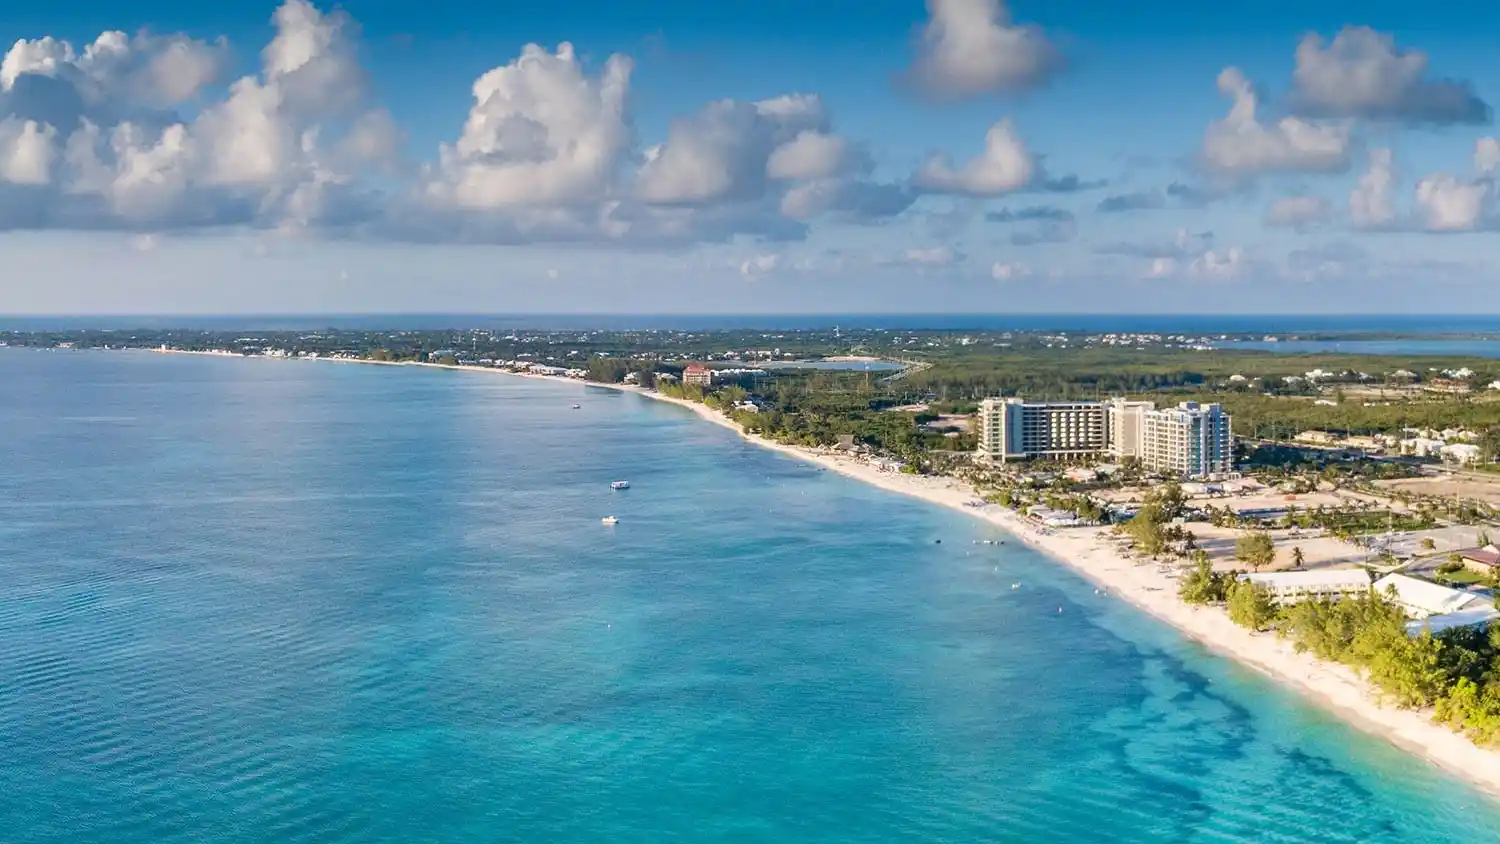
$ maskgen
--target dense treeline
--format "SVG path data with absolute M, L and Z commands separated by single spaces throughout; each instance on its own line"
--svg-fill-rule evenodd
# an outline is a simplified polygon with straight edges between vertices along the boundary
M 1241 579 L 1234 572 L 1215 572 L 1206 555 L 1198 554 L 1195 565 L 1179 582 L 1179 597 L 1192 604 L 1223 604 L 1234 623 L 1255 631 L 1272 629 L 1292 642 L 1296 650 L 1355 668 L 1390 701 L 1407 708 L 1434 707 L 1434 719 L 1466 734 L 1481 744 L 1500 744 L 1500 632 L 1466 627 L 1434 635 L 1425 630 L 1410 636 L 1406 614 L 1390 597 L 1374 592 L 1332 600 L 1308 600 L 1278 608 L 1265 588 Z
M 1447 396 L 1437 399 L 1421 398 L 1367 406 L 1364 402 L 1346 401 L 1333 406 L 1246 393 L 1202 393 L 1195 394 L 1195 398 L 1221 402 L 1233 416 L 1236 434 L 1286 439 L 1303 430 L 1322 430 L 1353 435 L 1390 434 L 1400 433 L 1404 428 L 1427 428 L 1439 430 L 1455 427 L 1481 431 L 1500 424 L 1500 402 L 1472 400 L 1459 396 Z
M 948 399 L 978 398 L 989 395 L 1020 395 L 1034 399 L 1095 398 L 1121 394 L 1165 393 L 1185 398 L 1198 393 L 1259 397 L 1264 393 L 1306 393 L 1311 388 L 1304 382 L 1294 385 L 1283 380 L 1318 368 L 1328 372 L 1367 372 L 1378 380 L 1402 369 L 1428 375 L 1430 369 L 1467 368 L 1475 373 L 1469 381 L 1480 386 L 1500 375 L 1500 362 L 1488 359 L 1334 354 L 1285 355 L 1249 350 L 1195 350 L 1155 347 L 1137 349 L 1114 347 L 1064 348 L 1002 348 L 972 346 L 932 351 L 919 356 L 933 365 L 927 370 L 908 376 L 912 383 Z M 1247 380 L 1230 382 L 1236 374 Z M 1263 378 L 1255 385 L 1249 379 Z
M 632 372 L 677 371 L 687 361 L 720 358 L 731 352 L 752 361 L 765 354 L 783 358 L 859 353 L 922 364 L 903 373 L 778 373 L 759 389 L 859 393 L 872 407 L 920 401 L 970 409 L 980 399 L 995 395 L 1018 395 L 1035 399 L 1094 399 L 1123 394 L 1168 403 L 1190 398 L 1223 402 L 1234 417 L 1238 434 L 1286 440 L 1301 430 L 1320 429 L 1352 434 L 1395 433 L 1402 429 L 1463 427 L 1488 434 L 1489 452 L 1500 455 L 1500 401 L 1488 401 L 1482 389 L 1473 396 L 1445 395 L 1369 399 L 1359 392 L 1358 374 L 1344 375 L 1351 383 L 1326 387 L 1284 380 L 1317 369 L 1333 373 L 1368 373 L 1368 383 L 1378 383 L 1405 369 L 1419 381 L 1438 376 L 1444 370 L 1468 369 L 1467 382 L 1480 388 L 1500 376 L 1500 361 L 1478 358 L 1409 355 L 1281 354 L 1257 350 L 1202 350 L 1163 345 L 1136 347 L 1082 345 L 1082 336 L 1066 341 L 1043 332 L 983 332 L 868 329 L 766 330 L 529 330 L 491 327 L 441 330 L 189 330 L 183 329 L 93 330 L 0 333 L 0 341 L 14 345 L 153 346 L 163 344 L 192 350 L 225 349 L 257 354 L 270 350 L 294 354 L 349 355 L 385 361 L 435 361 L 449 363 L 512 360 L 587 368 L 591 379 L 616 383 Z M 1314 396 L 1336 400 L 1333 405 L 1312 402 Z
M 741 385 L 730 385 L 709 390 L 670 382 L 658 384 L 658 389 L 666 395 L 702 402 L 725 412 L 750 433 L 762 435 L 782 443 L 812 447 L 832 447 L 846 437 L 854 443 L 896 457 L 915 468 L 935 452 L 971 451 L 977 446 L 972 435 L 964 432 L 953 438 L 925 428 L 920 423 L 931 417 L 886 409 L 889 402 L 871 398 L 871 393 L 851 388 L 830 391 L 828 385 L 850 379 L 820 374 L 805 378 L 780 381 L 768 389 L 755 391 L 759 406 L 755 409 L 736 407 L 749 400 L 752 394 Z

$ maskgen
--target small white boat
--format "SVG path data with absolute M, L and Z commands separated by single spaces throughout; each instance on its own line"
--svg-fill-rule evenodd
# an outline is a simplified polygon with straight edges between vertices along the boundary
M 573 404 L 571 407 L 576 410 L 577 409 L 581 409 L 581 405 L 579 404 Z
M 618 520 L 615 516 L 606 516 L 601 519 L 602 524 L 607 525 L 613 525 L 617 524 Z
M 611 482 L 611 489 L 618 490 L 628 489 L 630 486 L 630 482 L 623 480 L 619 480 Z

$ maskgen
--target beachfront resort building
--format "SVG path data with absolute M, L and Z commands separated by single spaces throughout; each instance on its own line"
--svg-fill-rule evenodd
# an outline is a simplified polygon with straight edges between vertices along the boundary
M 686 386 L 697 386 L 706 388 L 712 386 L 713 376 L 713 370 L 698 364 L 689 364 L 682 372 L 682 383 Z
M 1493 602 L 1482 595 L 1452 588 L 1398 573 L 1387 574 L 1372 583 L 1364 569 L 1322 569 L 1245 574 L 1239 577 L 1266 589 L 1276 603 L 1286 605 L 1308 600 L 1335 601 L 1372 592 L 1393 601 L 1407 615 L 1406 632 L 1414 637 L 1425 630 L 1435 634 L 1449 629 L 1489 625 L 1500 615 Z
M 1201 405 L 1196 402 L 1184 402 L 1172 409 L 1134 411 L 1140 415 L 1139 442 L 1133 445 L 1142 464 L 1153 471 L 1186 477 L 1208 477 L 1226 474 L 1232 470 L 1233 452 L 1230 418 L 1218 404 Z
M 1107 418 L 1103 405 L 1097 402 L 1029 402 L 1016 398 L 986 399 L 981 405 L 979 447 L 980 455 L 1000 461 L 1031 458 L 1072 459 L 1101 454 L 1108 445 Z
M 1173 408 L 1157 409 L 1152 402 L 1115 399 L 1105 402 L 1028 402 L 1019 398 L 994 398 L 983 401 L 979 414 L 979 454 L 982 458 L 1002 462 L 1021 459 L 1082 459 L 1107 455 L 1117 458 L 1135 457 L 1149 470 L 1184 477 L 1210 477 L 1228 474 L 1233 468 L 1231 417 L 1217 404 L 1182 403 Z
M 1116 458 L 1140 457 L 1143 443 L 1143 427 L 1145 414 L 1154 410 L 1154 404 L 1146 401 L 1131 401 L 1121 398 L 1110 399 L 1105 406 L 1109 429 L 1109 450 Z
M 1337 600 L 1344 597 L 1368 592 L 1372 586 L 1370 576 L 1362 569 L 1321 569 L 1243 574 L 1241 578 L 1267 589 L 1278 604 L 1288 604 L 1306 600 Z

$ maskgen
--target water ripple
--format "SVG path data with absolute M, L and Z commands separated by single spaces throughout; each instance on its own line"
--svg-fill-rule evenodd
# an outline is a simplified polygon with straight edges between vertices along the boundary
M 967 540 L 982 528 L 748 447 L 670 406 L 535 382 L 334 366 L 263 366 L 232 360 L 0 354 L 0 424 L 15 443 L 0 478 L 0 734 L 0 825 L 6 841 L 128 844 L 188 841 L 269 842 L 1104 842 L 1432 844 L 1500 840 L 1500 814 L 1475 793 L 1161 629 L 1015 544 L 974 553 Z M 57 426 L 56 419 L 134 418 L 133 424 Z M 629 496 L 607 489 L 617 476 L 634 481 Z M 623 518 L 612 532 L 597 522 L 611 512 Z

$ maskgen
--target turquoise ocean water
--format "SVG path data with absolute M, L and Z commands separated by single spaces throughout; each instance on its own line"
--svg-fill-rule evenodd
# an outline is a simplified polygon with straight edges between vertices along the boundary
M 874 490 L 751 446 L 677 408 L 594 388 L 431 370 L 158 355 L 0 351 L 0 839 L 9 842 L 1052 842 L 1480 842 L 1500 840 L 1500 804 L 1108 598 L 1062 568 L 1017 545 L 972 546 L 998 534 L 962 516 Z

